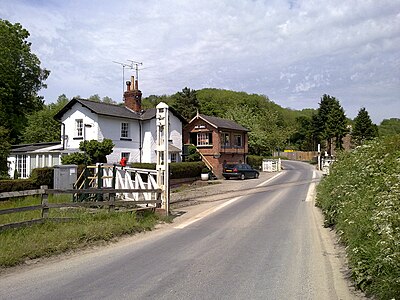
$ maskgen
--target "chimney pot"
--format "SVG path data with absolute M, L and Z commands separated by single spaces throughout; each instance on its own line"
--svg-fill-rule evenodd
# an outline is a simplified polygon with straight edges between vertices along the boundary
M 131 82 L 130 81 L 126 81 L 127 91 L 130 91 L 131 86 Z

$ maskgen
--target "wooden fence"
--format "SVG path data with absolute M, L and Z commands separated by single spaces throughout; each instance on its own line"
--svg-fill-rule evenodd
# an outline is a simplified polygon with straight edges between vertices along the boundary
M 115 197 L 117 193 L 139 193 L 144 191 L 141 189 L 113 189 L 109 188 L 105 189 L 70 189 L 64 190 L 48 189 L 44 187 L 43 188 L 36 190 L 0 193 L 0 199 L 8 198 L 23 197 L 31 195 L 41 195 L 41 204 L 0 210 L 0 215 L 16 213 L 28 211 L 41 210 L 41 218 L 31 220 L 0 225 L 0 231 L 6 229 L 41 223 L 50 220 L 60 222 L 70 221 L 72 218 L 49 218 L 49 210 L 53 208 L 84 207 L 108 207 L 108 211 L 114 211 L 116 207 L 131 207 L 134 205 L 144 205 L 148 206 L 148 204 L 156 205 L 158 208 L 161 204 L 161 189 L 146 190 L 146 192 L 153 192 L 157 194 L 156 200 L 116 201 Z M 89 202 L 54 203 L 48 203 L 48 194 L 102 194 L 107 201 Z M 156 207 L 152 206 L 153 207 L 146 207 L 136 208 L 132 210 L 154 209 Z
M 310 161 L 314 160 L 318 156 L 318 152 L 314 151 L 295 151 L 291 152 L 274 152 L 273 155 L 276 156 L 285 157 L 291 160 L 304 161 Z

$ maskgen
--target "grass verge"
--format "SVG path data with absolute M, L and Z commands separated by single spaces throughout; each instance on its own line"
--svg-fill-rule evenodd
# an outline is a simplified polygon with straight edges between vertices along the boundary
M 51 221 L 41 224 L 21 228 L 4 230 L 0 234 L 0 267 L 4 268 L 14 266 L 22 263 L 27 260 L 50 256 L 72 250 L 86 247 L 100 241 L 111 241 L 118 237 L 129 234 L 145 231 L 152 230 L 156 224 L 160 222 L 169 221 L 169 219 L 161 217 L 149 211 L 143 212 L 139 215 L 134 212 L 109 212 L 103 209 L 93 210 L 73 208 L 75 209 L 59 209 L 50 211 L 50 217 L 70 217 L 74 218 L 72 221 L 64 223 L 56 223 Z M 38 212 L 24 212 L 26 213 L 2 216 L 2 223 L 13 222 L 37 218 Z M 25 200 L 12 201 L 1 203 L 0 208 L 6 208 L 38 204 L 39 199 L 32 197 Z M 57 202 L 66 202 L 61 198 L 52 201 Z
M 400 299 L 400 134 L 381 140 L 376 140 L 356 149 L 350 153 L 343 153 L 332 167 L 331 174 L 318 185 L 317 192 L 317 206 L 321 207 L 325 217 L 326 226 L 334 226 L 341 240 L 345 244 L 353 278 L 358 286 L 369 295 L 373 295 L 379 299 Z

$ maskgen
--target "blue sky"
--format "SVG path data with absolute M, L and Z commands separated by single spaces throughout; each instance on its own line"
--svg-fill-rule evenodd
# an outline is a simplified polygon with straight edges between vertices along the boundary
M 219 0 L 177 1 L 77 1 L 41 1 L 0 0 L 0 18 L 20 23 L 30 32 L 33 52 L 40 58 L 43 66 L 51 71 L 47 89 L 40 92 L 48 103 L 55 101 L 59 95 L 88 97 L 94 94 L 111 97 L 119 103 L 122 99 L 122 67 L 112 61 L 128 63 L 128 59 L 143 62 L 142 69 L 139 74 L 140 88 L 145 96 L 152 95 L 172 94 L 187 86 L 194 89 L 209 87 L 263 94 L 282 106 L 296 109 L 317 108 L 322 95 L 326 93 L 339 99 L 348 117 L 354 118 L 361 107 L 365 107 L 375 123 L 379 123 L 385 118 L 400 117 L 400 0 L 295 1 Z M 134 74 L 133 70 L 125 69 L 125 80 Z

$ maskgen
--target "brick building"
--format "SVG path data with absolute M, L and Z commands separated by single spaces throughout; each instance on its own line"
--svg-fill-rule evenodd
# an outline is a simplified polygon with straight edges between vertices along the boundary
M 216 177 L 220 178 L 222 177 L 223 165 L 226 163 L 236 163 L 245 162 L 248 151 L 248 132 L 249 130 L 233 121 L 216 117 L 198 114 L 183 128 L 183 139 L 185 144 L 191 144 L 196 146 L 204 162 L 212 171 Z

